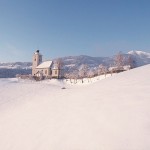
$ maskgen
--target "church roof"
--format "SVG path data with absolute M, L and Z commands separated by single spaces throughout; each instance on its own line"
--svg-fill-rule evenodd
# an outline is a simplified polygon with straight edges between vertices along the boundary
M 50 68 L 52 64 L 52 61 L 46 61 L 44 62 L 43 62 L 39 65 L 35 68 L 38 69 Z

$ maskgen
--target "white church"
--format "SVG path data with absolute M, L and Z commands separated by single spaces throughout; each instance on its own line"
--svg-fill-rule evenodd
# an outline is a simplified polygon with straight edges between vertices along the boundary
M 47 61 L 42 61 L 42 53 L 41 55 L 38 49 L 33 55 L 32 64 L 32 76 L 37 77 L 53 78 L 61 78 L 63 77 L 62 70 L 57 63 L 59 62 Z

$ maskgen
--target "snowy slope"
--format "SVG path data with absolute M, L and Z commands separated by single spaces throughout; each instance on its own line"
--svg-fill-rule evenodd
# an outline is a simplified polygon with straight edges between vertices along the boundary
M 150 65 L 139 67 L 139 68 L 124 72 L 103 80 L 87 85 L 81 86 L 77 85 L 75 86 L 65 85 L 66 89 L 62 90 L 61 88 L 63 83 L 55 82 L 53 80 L 46 82 L 31 82 L 27 81 L 23 82 L 15 79 L 0 79 L 0 149 L 3 150 L 146 150 L 150 149 L 150 101 Z

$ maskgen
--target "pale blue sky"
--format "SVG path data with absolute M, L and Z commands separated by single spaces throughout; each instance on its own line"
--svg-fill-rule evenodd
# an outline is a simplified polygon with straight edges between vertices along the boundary
M 111 56 L 120 51 L 125 53 L 131 50 L 142 50 L 150 53 L 150 0 L 0 0 L 0 62 L 17 61 L 31 61 L 32 54 L 36 49 L 40 49 L 41 53 L 43 54 L 45 59 L 59 57 L 63 56 L 78 55 L 103 56 Z

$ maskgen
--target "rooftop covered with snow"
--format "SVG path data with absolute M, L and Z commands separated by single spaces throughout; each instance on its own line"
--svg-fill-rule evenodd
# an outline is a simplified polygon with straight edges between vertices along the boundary
M 40 69 L 49 68 L 52 66 L 52 61 L 46 61 L 42 62 L 38 67 L 37 65 L 36 69 Z

